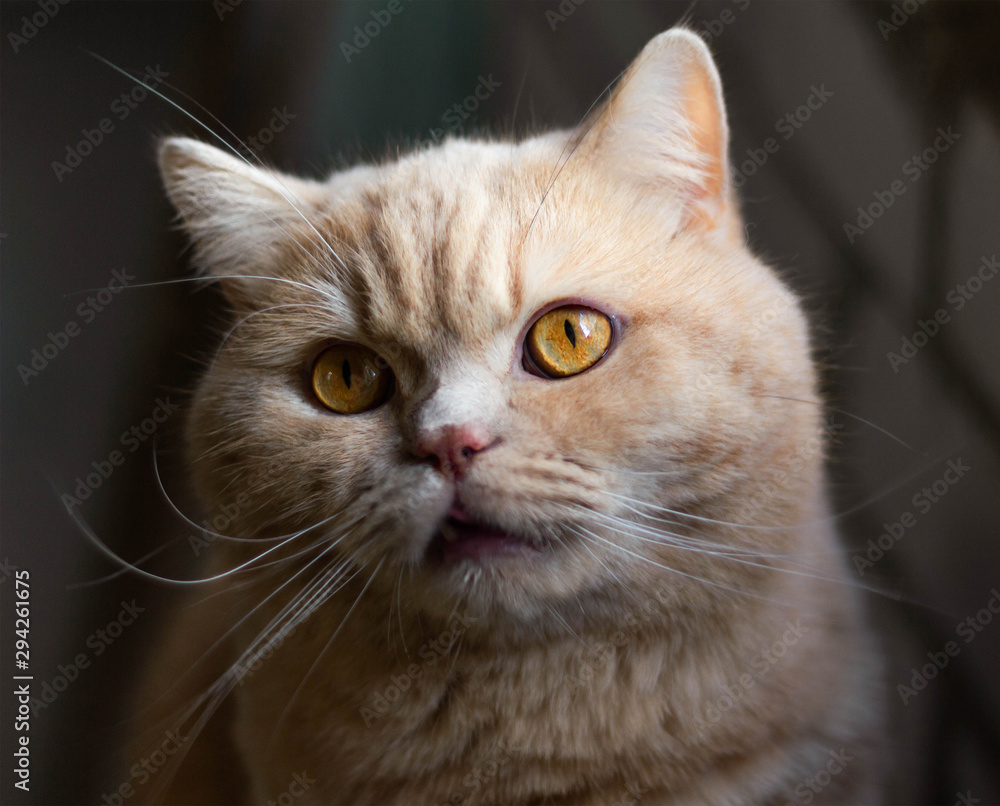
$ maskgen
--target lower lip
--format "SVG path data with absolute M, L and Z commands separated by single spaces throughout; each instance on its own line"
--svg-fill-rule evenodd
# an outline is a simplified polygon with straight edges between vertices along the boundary
M 446 563 L 452 563 L 464 560 L 481 561 L 489 557 L 510 556 L 531 556 L 541 554 L 542 550 L 518 538 L 499 532 L 475 529 L 461 529 L 459 538 L 454 541 L 446 541 L 440 533 L 435 541 Z

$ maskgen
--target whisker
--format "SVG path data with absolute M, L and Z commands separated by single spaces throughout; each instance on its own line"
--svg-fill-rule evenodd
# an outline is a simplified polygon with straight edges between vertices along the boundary
M 325 524 L 338 515 L 333 515 L 286 538 L 281 542 L 232 569 L 204 578 L 187 580 L 177 579 L 161 576 L 142 569 L 121 557 L 99 538 L 75 507 L 66 507 L 68 513 L 83 533 L 105 557 L 139 576 L 159 583 L 185 586 L 190 585 L 204 584 L 228 577 L 251 566 L 260 559 L 279 549 L 306 533 Z
M 558 612 L 552 605 L 547 605 L 547 611 L 561 623 L 578 641 L 582 645 L 589 650 L 591 647 L 587 643 Z
M 833 406 L 825 402 L 772 394 L 760 394 L 755 396 L 810 404 L 824 408 L 842 416 L 850 418 L 868 426 L 879 432 L 911 451 L 925 458 L 930 458 L 928 454 L 913 447 L 900 438 L 878 425 L 864 418 Z
M 402 616 L 402 599 L 401 590 L 404 567 L 400 566 L 399 574 L 397 580 L 396 590 L 397 612 L 399 627 L 404 653 L 409 657 L 408 649 L 406 644 Z
M 622 588 L 627 588 L 627 586 L 619 576 L 591 550 L 586 541 L 578 543 L 583 548 L 597 561 L 599 565 L 603 565 L 608 572 Z M 581 603 L 580 608 L 582 613 L 584 613 Z
M 266 165 L 256 152 L 241 140 L 242 139 L 220 119 L 206 107 L 201 103 L 175 85 L 161 78 L 159 83 L 170 88 L 174 92 L 180 95 L 198 107 L 204 112 L 224 130 L 255 159 L 258 165 L 263 168 Z
M 217 680 L 185 710 L 176 724 L 183 725 L 200 707 L 205 709 L 188 735 L 188 739 L 174 763 L 175 768 L 181 764 L 189 747 L 224 700 L 235 689 L 241 678 L 238 670 L 248 668 L 257 660 L 256 654 L 266 651 L 266 646 L 281 635 L 287 635 L 295 625 L 289 626 L 290 621 L 272 634 L 268 634 L 283 616 L 295 609 L 309 591 L 318 585 L 323 587 L 329 580 L 331 562 L 320 574 L 277 615 L 221 677 Z M 274 591 L 233 627 L 231 632 L 278 592 Z M 174 773 L 170 773 L 154 787 L 154 792 L 161 792 L 160 786 L 167 787 Z M 349 562 L 345 560 L 331 576 L 335 576 Z M 298 572 L 303 573 L 308 566 Z M 285 584 L 291 583 L 290 578 Z
M 762 558 L 788 559 L 790 555 L 783 553 L 772 553 L 750 548 L 745 548 L 707 541 L 700 538 L 691 538 L 662 530 L 645 527 L 639 524 L 628 522 L 609 514 L 592 510 L 581 510 L 590 515 L 596 516 L 613 524 L 621 524 L 648 534 L 653 534 L 655 538 L 648 538 L 631 531 L 627 532 L 641 540 L 661 544 L 665 543 L 684 549 L 717 557 L 732 558 L 747 556 Z
M 280 727 L 308 679 L 343 627 L 372 582 L 385 561 L 384 557 L 378 564 L 370 577 L 336 629 L 315 660 L 292 695 L 275 726 L 273 735 L 274 739 L 278 736 Z M 359 572 L 364 568 L 364 564 L 357 571 Z
M 206 124 L 197 118 L 177 103 L 155 88 L 147 85 L 121 68 L 88 49 L 87 53 L 132 81 L 139 84 L 172 106 L 194 122 L 219 141 L 237 157 L 253 170 L 259 170 L 249 160 L 227 141 Z M 342 268 L 347 272 L 347 267 L 333 248 L 319 231 L 294 203 L 283 193 L 279 190 L 279 194 L 313 231 L 329 251 L 330 255 L 340 262 Z M 281 181 L 276 179 L 276 183 L 290 194 L 292 193 Z
M 123 567 L 107 575 L 91 580 L 68 584 L 66 590 L 73 590 L 93 587 L 115 579 L 129 572 L 131 567 Z M 176 537 L 158 547 L 132 563 L 132 565 L 139 565 L 156 556 L 184 538 Z
M 220 119 L 197 100 L 173 84 L 165 80 L 161 79 L 160 83 L 185 98 L 203 111 L 234 139 L 243 149 L 253 157 L 260 168 L 266 169 L 265 164 L 258 154 L 245 143 Z M 263 215 L 285 233 L 306 255 L 319 268 L 324 268 L 304 245 L 261 209 L 255 208 Z M 341 260 L 342 267 L 346 267 Z
M 291 536 L 290 534 L 268 537 L 242 537 L 216 532 L 196 522 L 181 511 L 167 492 L 163 483 L 158 466 L 158 443 L 154 440 L 152 452 L 153 460 L 154 476 L 161 494 L 169 506 L 184 522 L 206 535 L 210 535 L 214 538 L 234 542 L 257 543 L 277 542 Z M 127 569 L 122 569 L 119 573 Z
M 612 526 L 607 526 L 614 531 L 651 543 L 665 545 L 684 550 L 707 555 L 722 559 L 740 563 L 744 565 L 765 569 L 793 573 L 833 582 L 837 580 L 782 568 L 777 565 L 766 565 L 752 562 L 745 557 L 754 556 L 760 558 L 772 558 L 781 559 L 791 564 L 793 555 L 749 552 L 736 552 L 718 551 L 702 548 L 696 545 L 687 544 L 671 540 L 669 533 L 658 533 L 653 530 L 643 530 L 648 533 L 655 534 L 664 534 L 665 540 L 643 537 L 628 529 L 617 529 Z
M 254 316 L 276 310 L 290 308 L 310 308 L 320 310 L 325 312 L 328 310 L 322 306 L 312 303 L 287 303 L 276 305 L 254 311 L 241 319 L 237 322 L 228 330 L 218 348 L 213 359 L 213 364 L 217 361 L 219 356 L 227 341 L 239 327 Z
M 774 604 L 789 606 L 790 602 L 781 602 L 749 591 L 736 589 L 718 582 L 687 573 L 675 568 L 661 564 L 650 558 L 635 553 L 630 550 L 577 525 L 569 528 L 574 529 L 581 529 L 579 536 L 584 539 L 595 539 L 612 547 L 634 558 L 664 570 L 693 580 L 700 583 L 720 588 L 742 597 L 749 596 Z
M 551 176 L 544 189 L 537 208 L 521 241 L 522 245 L 530 235 L 536 220 L 548 195 L 562 171 L 590 132 L 601 119 L 607 110 L 601 114 L 595 117 L 581 134 L 567 142 L 556 161 L 556 165 Z M 593 101 L 574 131 L 578 131 L 598 104 L 610 90 L 614 83 L 620 79 L 626 71 L 622 70 Z M 572 146 L 564 161 L 563 157 L 572 142 Z
M 901 479 L 890 487 L 868 497 L 858 504 L 823 518 L 783 525 L 747 524 L 710 518 L 667 508 L 659 505 L 641 501 L 607 491 L 603 492 L 610 497 L 637 503 L 680 518 L 718 525 L 764 531 L 776 531 L 815 525 L 841 519 L 862 510 L 920 476 L 935 464 L 944 461 L 946 456 L 933 460 Z
M 328 296 L 331 301 L 336 301 L 339 305 L 339 300 L 314 286 L 286 278 L 264 275 L 225 274 L 225 279 L 262 280 L 288 284 L 306 290 L 310 292 Z M 203 283 L 208 285 L 214 282 L 213 278 L 197 276 L 199 277 L 185 277 L 142 283 L 131 283 L 123 288 L 130 289 L 151 288 L 179 283 Z M 102 291 L 101 287 L 68 292 L 63 297 L 75 296 Z
M 832 577 L 817 573 L 807 564 L 793 561 L 793 555 L 756 555 L 758 559 L 770 557 L 781 560 L 792 567 L 784 567 L 778 564 L 766 564 L 754 562 L 741 555 L 721 553 L 701 550 L 693 546 L 674 543 L 668 540 L 660 541 L 641 537 L 629 529 L 605 526 L 615 532 L 679 549 L 705 553 L 716 556 L 721 559 L 768 571 L 795 575 L 833 584 L 842 585 L 915 606 L 943 615 L 949 614 L 910 597 L 872 585 L 867 584 L 842 576 Z M 684 573 L 674 568 L 669 568 L 604 538 L 585 529 L 590 535 L 638 559 L 709 584 L 720 585 L 728 590 L 732 589 L 717 583 Z M 591 516 L 594 512 L 581 508 L 580 512 Z M 635 526 L 627 522 L 622 523 L 626 526 Z M 810 553 L 798 556 L 815 556 Z M 746 595 L 757 595 L 746 592 Z M 840 552 L 826 552 L 831 554 Z
M 289 577 L 279 586 L 258 603 L 232 626 L 195 660 L 190 667 L 186 670 L 158 697 L 157 701 L 172 690 L 203 660 L 214 651 L 244 623 L 250 617 L 306 571 L 315 563 L 322 559 L 328 552 L 333 550 L 343 536 L 334 541 L 320 554 Z M 216 592 L 201 601 L 206 601 L 214 596 L 230 593 L 234 588 L 230 587 Z M 276 621 L 272 619 L 266 630 Z M 233 667 L 231 666 L 226 674 L 230 673 Z M 328 566 L 332 564 L 336 561 L 331 561 Z M 318 576 L 322 575 L 322 570 Z

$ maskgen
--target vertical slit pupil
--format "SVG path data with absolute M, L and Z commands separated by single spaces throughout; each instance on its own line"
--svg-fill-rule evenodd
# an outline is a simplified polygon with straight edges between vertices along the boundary
M 572 325 L 567 318 L 564 322 L 564 329 L 567 336 L 573 348 L 577 347 L 576 346 L 576 335 L 574 329 Z
M 349 359 L 344 359 L 342 366 L 342 373 L 343 379 L 347 389 L 351 389 L 351 367 Z

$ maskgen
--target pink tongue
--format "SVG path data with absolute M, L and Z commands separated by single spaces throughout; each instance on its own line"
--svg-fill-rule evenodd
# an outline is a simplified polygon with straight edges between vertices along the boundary
M 479 559 L 483 557 L 504 554 L 520 553 L 530 548 L 524 542 L 504 533 L 484 528 L 479 528 L 462 525 L 457 528 L 459 538 L 453 542 L 443 541 L 443 552 L 446 560 L 470 559 Z

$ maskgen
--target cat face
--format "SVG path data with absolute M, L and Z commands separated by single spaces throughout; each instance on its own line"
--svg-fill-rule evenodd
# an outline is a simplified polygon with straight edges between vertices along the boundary
M 710 547 L 775 548 L 782 534 L 720 527 L 709 520 L 768 524 L 796 494 L 796 479 L 755 507 L 743 506 L 765 468 L 789 462 L 815 429 L 816 411 L 778 399 L 814 396 L 804 323 L 790 292 L 746 250 L 727 179 L 725 119 L 716 71 L 703 44 L 693 34 L 672 30 L 650 42 L 604 107 L 581 129 L 512 143 L 453 140 L 382 166 L 361 166 L 317 183 L 278 175 L 191 140 L 168 139 L 160 155 L 168 191 L 195 242 L 198 262 L 221 283 L 235 310 L 234 322 L 196 395 L 190 434 L 195 473 L 210 505 L 238 511 L 228 531 L 260 538 L 299 533 L 286 549 L 341 558 L 384 594 L 407 579 L 407 598 L 422 612 L 446 616 L 461 601 L 500 624 L 522 625 L 589 600 L 609 612 L 626 606 L 633 588 L 658 586 L 666 600 L 687 606 L 746 581 L 745 569 L 721 560 Z

